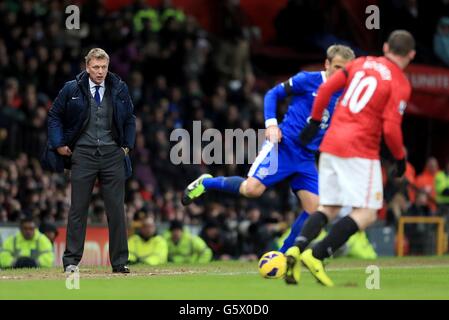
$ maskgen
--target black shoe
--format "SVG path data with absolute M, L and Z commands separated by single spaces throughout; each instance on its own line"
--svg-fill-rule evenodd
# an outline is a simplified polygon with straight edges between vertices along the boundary
M 130 273 L 130 269 L 126 265 L 122 265 L 122 266 L 113 267 L 113 273 Z
M 65 273 L 75 273 L 79 272 L 79 267 L 76 265 L 69 265 L 65 267 L 64 270 Z

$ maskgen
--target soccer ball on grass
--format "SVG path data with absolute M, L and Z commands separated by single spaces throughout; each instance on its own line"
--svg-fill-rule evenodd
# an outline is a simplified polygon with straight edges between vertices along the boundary
M 275 251 L 271 251 L 264 254 L 260 259 L 258 265 L 259 272 L 262 277 L 269 279 L 276 279 L 281 278 L 285 275 L 286 269 L 286 258 L 284 254 L 280 252 Z

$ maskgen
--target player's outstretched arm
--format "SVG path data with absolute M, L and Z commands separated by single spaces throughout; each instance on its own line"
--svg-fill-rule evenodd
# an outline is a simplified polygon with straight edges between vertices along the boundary
M 276 115 L 278 101 L 284 100 L 288 95 L 288 93 L 285 88 L 285 84 L 279 84 L 273 88 L 268 91 L 265 96 L 264 103 L 264 110 L 266 133 L 266 139 L 274 143 L 278 143 L 282 140 L 282 135 L 281 131 L 278 126 L 278 123 Z
M 296 75 L 290 78 L 289 80 L 279 84 L 274 87 L 267 92 L 264 99 L 264 114 L 267 128 L 274 125 L 277 125 L 277 103 L 294 94 L 301 94 L 305 91 L 304 87 L 307 82 L 307 75 L 303 72 L 301 72 Z
M 276 114 L 278 101 L 282 101 L 287 97 L 287 93 L 285 89 L 283 84 L 278 84 L 267 92 L 264 98 L 264 110 L 265 122 L 266 128 L 273 125 L 277 125 L 277 120 Z

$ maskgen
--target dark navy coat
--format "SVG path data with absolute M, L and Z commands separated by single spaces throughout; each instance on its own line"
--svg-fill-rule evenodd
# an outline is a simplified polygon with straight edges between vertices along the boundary
M 90 115 L 90 103 L 89 76 L 86 71 L 82 71 L 74 80 L 66 82 L 64 86 L 59 93 L 48 113 L 48 142 L 42 157 L 42 164 L 45 169 L 56 172 L 63 172 L 64 168 L 70 169 L 70 158 L 61 156 L 57 153 L 56 148 L 67 145 L 73 151 L 75 145 L 88 123 Z M 135 117 L 133 113 L 133 104 L 126 84 L 115 74 L 109 72 L 105 80 L 105 84 L 111 91 L 111 100 L 113 108 L 112 134 L 115 142 L 121 147 L 127 147 L 132 150 L 135 142 L 136 130 Z M 131 176 L 131 163 L 128 155 L 125 159 L 126 177 Z

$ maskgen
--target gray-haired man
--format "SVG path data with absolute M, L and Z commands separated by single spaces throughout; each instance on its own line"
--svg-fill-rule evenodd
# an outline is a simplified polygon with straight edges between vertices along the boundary
M 64 271 L 69 272 L 76 272 L 83 253 L 87 222 L 88 209 L 95 181 L 99 179 L 109 225 L 109 247 L 111 264 L 114 272 L 129 273 L 127 265 L 128 257 L 127 234 L 124 207 L 124 192 L 126 179 L 131 173 L 131 165 L 128 154 L 135 141 L 135 117 L 133 113 L 133 106 L 126 84 L 116 75 L 108 71 L 109 57 L 105 51 L 97 47 L 90 51 L 86 57 L 86 70 L 79 74 L 75 80 L 67 82 L 56 98 L 49 112 L 48 126 L 49 148 L 56 151 L 58 156 L 63 157 L 71 169 L 71 205 L 67 228 L 66 248 L 63 258 Z

